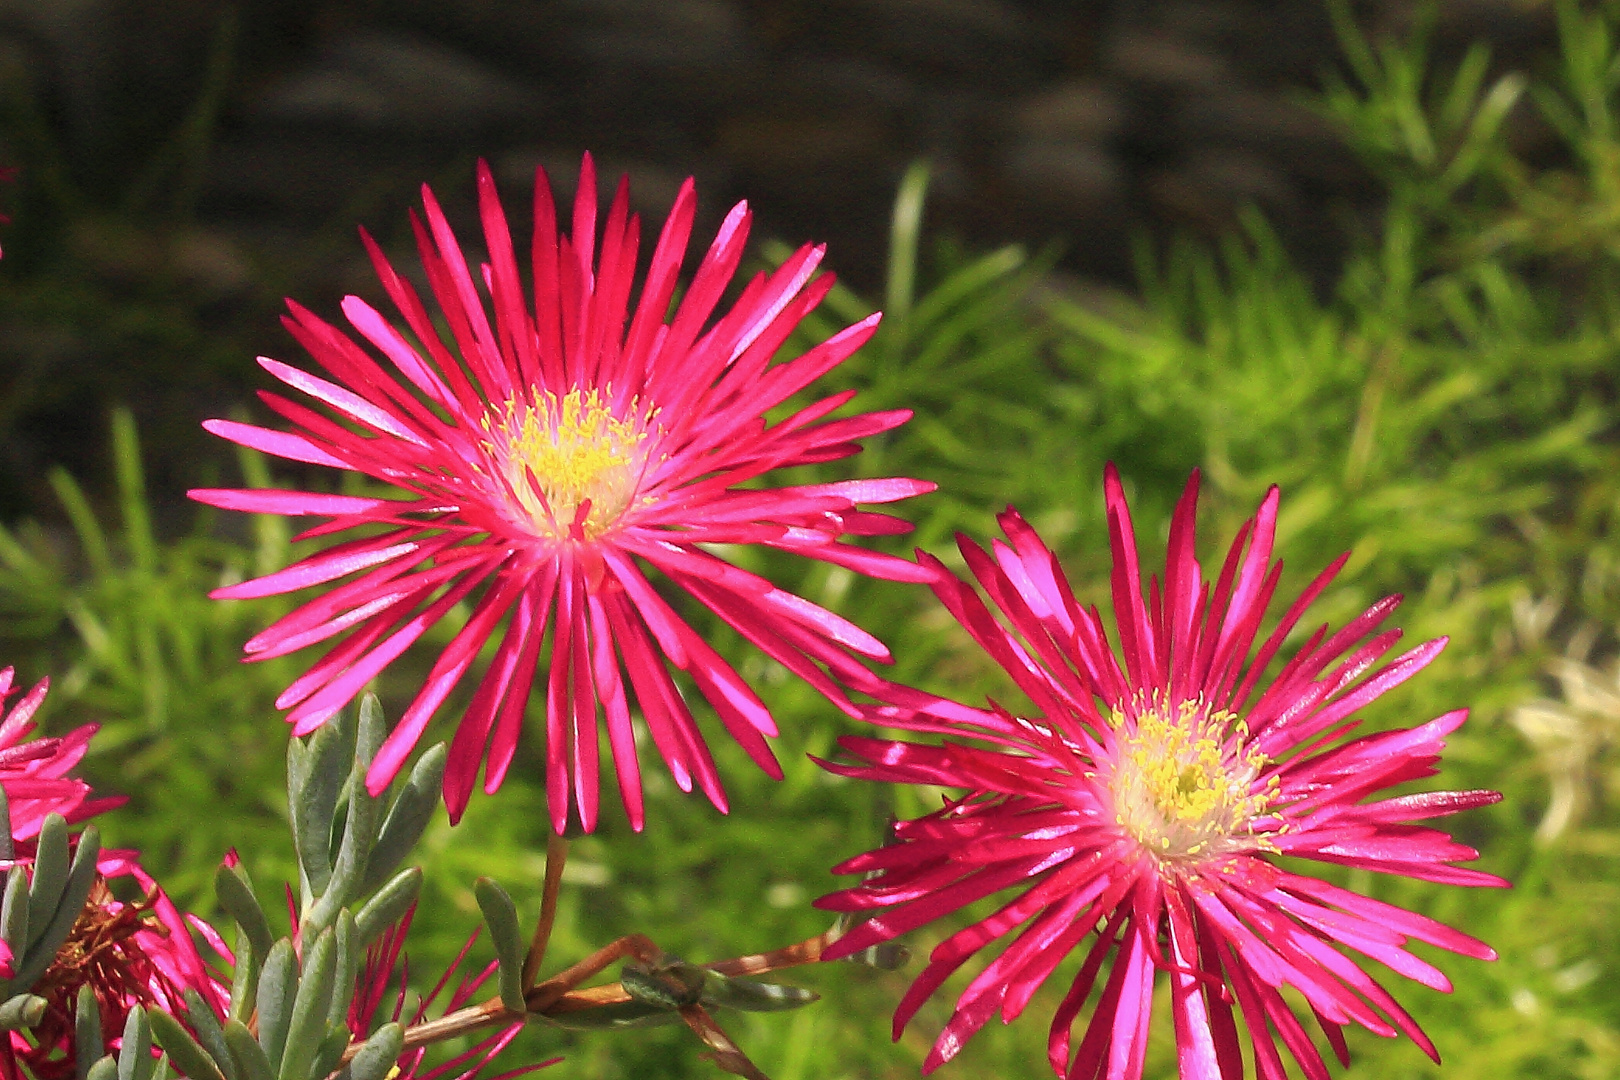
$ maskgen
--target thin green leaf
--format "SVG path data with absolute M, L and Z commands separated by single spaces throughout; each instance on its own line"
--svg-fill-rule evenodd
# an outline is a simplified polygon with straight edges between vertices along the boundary
M 260 958 L 267 956 L 274 940 L 268 920 L 256 897 L 238 870 L 221 862 L 215 873 L 216 894 L 220 903 L 247 935 L 253 952 Z
M 382 1026 L 367 1039 L 348 1066 L 349 1080 L 383 1080 L 396 1064 L 403 1049 L 404 1029 L 396 1022 L 390 1022 Z
M 275 1080 L 275 1074 L 263 1049 L 244 1023 L 231 1018 L 224 1027 L 224 1038 L 233 1058 L 239 1077 L 243 1080 Z
M 285 1049 L 277 1071 L 278 1080 L 305 1080 L 327 1029 L 327 1017 L 334 994 L 335 930 L 328 929 L 321 933 L 306 953 L 285 1041 Z
M 526 1011 L 521 975 L 524 959 L 525 945 L 519 930 L 515 906 L 510 896 L 498 883 L 487 877 L 479 877 L 475 883 L 474 892 L 490 933 L 499 964 L 499 979 L 501 1000 L 508 1010 L 519 1013 Z
M 396 875 L 372 896 L 360 909 L 355 918 L 359 944 L 363 947 L 370 944 L 390 925 L 397 921 L 417 898 L 421 887 L 423 875 L 420 867 L 407 867 Z
M 101 1012 L 93 988 L 88 982 L 79 987 L 75 1003 L 74 1028 L 75 1071 L 80 1080 L 85 1080 L 91 1066 L 106 1053 L 102 1032 Z
M 290 940 L 282 937 L 271 949 L 260 978 L 258 991 L 259 1043 L 272 1067 L 279 1072 L 287 1039 L 287 1035 L 299 982 L 296 957 Z
M 365 876 L 357 895 L 365 895 L 383 883 L 419 840 L 439 803 L 447 759 L 447 750 L 442 742 L 430 748 L 419 757 L 383 822 L 377 841 L 371 853 Z
M 181 1074 L 191 1080 L 226 1080 L 225 1075 L 219 1066 L 175 1018 L 161 1010 L 152 1010 L 149 1016 L 154 1040 L 167 1054 Z

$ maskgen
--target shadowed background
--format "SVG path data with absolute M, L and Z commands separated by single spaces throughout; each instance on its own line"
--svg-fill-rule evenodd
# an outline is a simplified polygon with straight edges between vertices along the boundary
M 0 516 L 39 511 L 53 501 L 38 479 L 50 462 L 87 472 L 100 460 L 109 405 L 127 401 L 160 451 L 153 465 L 161 498 L 199 480 L 200 419 L 242 402 L 259 376 L 250 356 L 291 349 L 273 321 L 284 295 L 324 312 L 373 279 L 353 229 L 361 222 L 396 250 L 409 236 L 404 212 L 426 180 L 469 234 L 472 163 L 489 158 L 521 230 L 534 165 L 570 191 L 583 149 L 596 153 L 604 187 L 628 171 L 636 207 L 656 224 L 685 176 L 697 177 L 704 231 L 741 197 L 757 208 L 756 235 L 829 243 L 829 267 L 862 287 L 881 281 L 889 207 L 903 167 L 922 156 L 934 166 L 927 227 L 982 248 L 1010 240 L 1062 242 L 1063 267 L 1085 284 L 1132 285 L 1132 235 L 1229 232 L 1243 206 L 1258 205 L 1315 279 L 1330 280 L 1350 235 L 1376 217 L 1382 196 L 1329 123 L 1300 99 L 1342 61 L 1325 9 L 1295 0 L 1047 1 L 1031 0 L 501 0 L 373 3 L 308 0 L 9 0 L 0 6 L 0 154 L 24 174 L 0 199 L 11 214 L 3 272 L 15 290 L 51 271 L 50 296 L 5 314 L 0 341 Z M 1548 9 L 1504 0 L 1446 3 L 1437 30 L 1442 56 L 1477 38 L 1493 42 L 1499 67 L 1544 60 L 1553 38 Z M 1354 9 L 1370 30 L 1399 28 L 1411 18 L 1407 0 L 1387 0 Z M 1548 139 L 1529 113 L 1515 139 L 1527 146 Z

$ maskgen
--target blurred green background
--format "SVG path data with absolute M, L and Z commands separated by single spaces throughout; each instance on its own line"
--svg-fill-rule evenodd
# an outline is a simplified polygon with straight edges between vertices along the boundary
M 1411 1045 L 1351 1033 L 1352 1077 L 1601 1078 L 1619 1075 L 1620 860 L 1620 544 L 1612 527 L 1620 502 L 1620 8 L 1562 3 L 1556 63 L 1503 74 L 1482 47 L 1435 61 L 1420 19 L 1404 37 L 1364 38 L 1345 7 L 1335 7 L 1347 74 L 1310 99 L 1382 188 L 1382 212 L 1349 232 L 1348 253 L 1328 283 L 1302 271 L 1258 211 L 1222 239 L 1137 244 L 1135 290 L 1078 289 L 1055 266 L 1061 250 L 979 249 L 918 228 L 927 170 L 908 172 L 897 199 L 885 288 L 835 291 L 793 344 L 804 346 L 881 305 L 881 335 L 816 389 L 859 388 L 861 409 L 914 408 L 915 420 L 822 475 L 916 475 L 941 489 L 904 510 L 919 526 L 908 539 L 960 567 L 951 534 L 988 538 L 1000 508 L 1015 503 L 1061 556 L 1082 597 L 1108 607 L 1101 465 L 1112 459 L 1125 477 L 1149 564 L 1161 556 L 1169 509 L 1193 466 L 1206 475 L 1199 553 L 1216 558 L 1271 483 L 1284 489 L 1278 544 L 1288 596 L 1344 549 L 1355 554 L 1315 614 L 1338 625 L 1383 594 L 1401 592 L 1408 641 L 1448 634 L 1452 643 L 1430 670 L 1367 710 L 1368 725 L 1410 725 L 1465 704 L 1473 717 L 1451 742 L 1441 785 L 1502 789 L 1505 801 L 1452 822 L 1512 892 L 1467 891 L 1327 871 L 1358 890 L 1441 918 L 1493 943 L 1502 957 L 1490 964 L 1439 956 L 1456 992 L 1395 987 L 1447 1059 L 1436 1069 Z M 299 660 L 240 665 L 240 643 L 278 614 L 275 603 L 212 603 L 213 585 L 284 565 L 294 554 L 280 525 L 176 508 L 175 491 L 148 491 L 136 423 L 116 412 L 100 474 L 48 473 L 56 505 L 0 531 L 0 654 L 26 681 L 52 676 L 47 727 L 104 724 L 85 769 L 100 788 L 132 796 L 103 829 L 110 841 L 132 846 L 179 900 L 208 913 L 212 867 L 236 846 L 262 889 L 293 874 L 282 785 L 284 729 L 270 705 Z M 551 955 L 560 964 L 633 930 L 698 962 L 779 947 L 826 928 L 808 901 L 836 886 L 828 866 L 877 842 L 886 816 L 922 812 L 922 794 L 833 779 L 807 760 L 854 726 L 693 609 L 686 610 L 765 695 L 780 720 L 784 782 L 766 781 L 705 717 L 734 809 L 724 818 L 647 767 L 648 828 L 634 836 L 615 808 L 597 835 L 575 842 Z M 825 1000 L 795 1013 L 720 1019 L 774 1080 L 912 1076 L 966 978 L 955 979 L 891 1047 L 887 1020 L 908 976 L 835 964 L 797 974 Z M 546 841 L 537 738 L 531 738 L 498 798 L 477 798 L 457 830 L 437 820 L 418 852 L 429 878 L 413 941 L 413 971 L 436 972 L 478 920 L 470 882 L 481 873 L 501 879 L 533 918 Z M 896 678 L 976 702 L 986 692 L 1014 705 L 1011 688 L 925 593 L 741 550 L 738 560 L 858 621 L 892 646 Z M 530 1031 L 510 1057 L 566 1055 L 553 1076 L 714 1076 L 681 1028 L 605 1034 Z M 1049 992 L 1015 1026 L 990 1025 L 940 1076 L 1045 1076 L 1045 1021 L 1060 994 Z M 34 318 L 90 319 L 61 259 L 0 268 L 0 304 Z M 116 316 L 154 348 L 225 349 L 159 301 L 125 301 Z M 211 468 L 221 483 L 322 483 L 218 446 Z M 1557 132 L 1562 150 L 1530 160 L 1516 151 L 1510 128 L 1527 113 Z M 432 657 L 426 647 L 388 673 L 378 692 L 396 715 Z M 1156 1027 L 1148 1075 L 1175 1075 L 1167 1010 Z M 910 941 L 922 953 L 960 920 Z M 755 248 L 761 264 L 788 250 L 768 241 Z

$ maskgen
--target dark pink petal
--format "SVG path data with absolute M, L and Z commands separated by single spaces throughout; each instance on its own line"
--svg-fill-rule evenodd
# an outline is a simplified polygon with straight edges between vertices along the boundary
M 1142 600 L 1141 576 L 1133 527 L 1118 473 L 1111 461 L 1105 468 L 1105 498 L 1107 506 L 1111 549 L 1113 554 L 1112 592 L 1125 667 L 1132 685 L 1138 687 L 1158 682 L 1158 673 L 1152 632 Z
M 415 503 L 370 498 L 267 489 L 192 489 L 186 493 L 190 499 L 223 509 L 296 516 L 311 515 L 331 516 L 346 515 L 372 515 L 381 510 L 388 509 L 405 512 L 415 508 Z
M 334 550 L 312 557 L 284 570 L 234 585 L 214 590 L 210 595 L 217 599 L 247 599 L 273 595 L 327 582 L 416 552 L 421 545 L 412 541 L 381 547 Z
M 619 790 L 632 830 L 640 832 L 644 823 L 644 809 L 638 760 L 627 699 L 614 652 L 614 634 L 600 597 L 593 595 L 589 597 L 590 626 L 593 645 L 592 664 L 593 675 L 604 711 Z
M 499 576 L 494 584 L 481 598 L 474 613 L 439 657 L 420 690 L 377 752 L 367 776 L 368 788 L 374 796 L 384 790 L 419 740 L 431 716 L 459 681 L 493 630 L 495 622 L 503 617 L 521 593 L 530 587 L 529 575 L 521 571 L 508 570 Z
M 206 420 L 202 426 L 211 433 L 243 446 L 286 459 L 344 469 L 351 468 L 344 460 L 331 454 L 308 439 L 294 433 L 282 432 L 228 420 Z
M 1270 558 L 1275 532 L 1276 517 L 1280 498 L 1279 489 L 1273 485 L 1268 491 L 1253 521 L 1254 525 L 1247 554 L 1242 563 L 1230 602 L 1221 616 L 1221 626 L 1209 675 L 1216 677 L 1228 667 L 1228 658 L 1247 654 L 1265 604 L 1263 597 L 1269 593 L 1264 584 L 1271 574 Z
M 524 698 L 548 617 L 555 580 L 555 572 L 548 565 L 539 572 L 516 603 L 511 622 L 451 741 L 444 783 L 445 802 L 452 824 L 460 820 L 476 780 L 479 763 L 485 756 L 495 718 L 516 683 L 522 683 Z
M 260 356 L 257 361 L 264 369 L 283 382 L 326 404 L 347 418 L 370 428 L 420 446 L 426 446 L 425 440 L 385 410 L 374 405 L 348 390 L 268 357 Z
M 351 664 L 345 671 L 292 710 L 287 719 L 297 734 L 305 734 L 322 724 L 357 695 L 366 684 L 479 583 L 481 575 L 469 574 L 421 613 L 409 619 L 382 644 Z M 368 785 L 380 791 L 393 779 L 392 774 L 384 778 L 374 769 L 368 776 Z
M 1219 1058 L 1205 995 L 1205 985 L 1198 972 L 1200 958 L 1191 913 L 1176 888 L 1166 890 L 1166 909 L 1169 931 L 1169 960 L 1172 965 L 1171 984 L 1172 1012 L 1177 1039 L 1179 1073 L 1182 1078 L 1225 1078 L 1223 1064 Z

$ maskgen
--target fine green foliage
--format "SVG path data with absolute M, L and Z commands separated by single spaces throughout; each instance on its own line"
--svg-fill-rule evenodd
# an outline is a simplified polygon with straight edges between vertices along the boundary
M 139 847 L 154 865 L 169 867 L 164 885 L 182 905 L 206 895 L 218 859 L 232 845 L 270 860 L 249 865 L 264 881 L 297 877 L 281 859 L 284 814 L 282 737 L 266 738 L 273 700 L 295 671 L 284 662 L 241 664 L 240 646 L 274 608 L 248 609 L 207 599 L 208 590 L 279 565 L 286 559 L 287 536 L 280 522 L 256 522 L 251 545 L 219 539 L 211 514 L 196 513 L 189 535 L 160 543 L 147 497 L 136 431 L 129 413 L 120 410 L 112 421 L 116 512 L 98 512 L 77 481 L 60 469 L 50 477 L 72 531 L 65 536 L 29 523 L 0 535 L 0 649 L 24 677 L 54 679 L 45 714 L 101 724 L 83 772 L 98 789 L 131 797 L 119 842 Z M 261 459 L 242 457 L 249 484 L 269 483 Z
M 1499 72 L 1482 46 L 1443 66 L 1430 59 L 1423 19 L 1406 40 L 1368 40 L 1336 4 L 1350 74 L 1316 99 L 1388 194 L 1384 214 L 1360 233 L 1336 282 L 1313 285 L 1258 214 L 1218 246 L 1141 244 L 1136 295 L 1077 294 L 1053 271 L 1059 252 L 972 254 L 918 237 L 927 179 L 920 167 L 901 184 L 882 329 L 820 392 L 856 388 L 861 409 L 915 409 L 914 420 L 810 480 L 850 474 L 923 476 L 941 490 L 900 509 L 918 525 L 906 539 L 957 565 L 952 533 L 988 539 L 998 510 L 1015 503 L 1061 556 L 1082 598 L 1109 607 L 1100 471 L 1112 459 L 1126 478 L 1148 565 L 1160 558 L 1171 505 L 1193 467 L 1205 474 L 1201 555 L 1222 549 L 1271 483 L 1283 488 L 1278 544 L 1288 596 L 1345 549 L 1355 554 L 1315 610 L 1338 625 L 1380 596 L 1400 591 L 1409 643 L 1448 634 L 1452 643 L 1428 672 L 1367 710 L 1368 725 L 1410 725 L 1470 705 L 1438 785 L 1502 789 L 1504 803 L 1452 820 L 1456 834 L 1516 887 L 1510 894 L 1340 874 L 1352 888 L 1462 927 L 1498 948 L 1496 963 L 1437 957 L 1456 985 L 1448 997 L 1379 971 L 1448 1059 L 1436 1068 L 1408 1043 L 1351 1034 L 1351 1077 L 1594 1078 L 1620 1074 L 1620 999 L 1604 989 L 1620 965 L 1619 701 L 1613 691 L 1620 618 L 1620 385 L 1620 17 L 1611 6 L 1559 4 L 1562 55 L 1548 71 Z M 266 518 L 249 541 L 222 539 L 206 512 L 180 537 L 153 526 L 130 421 L 114 418 L 116 511 L 98 510 L 65 472 L 52 477 L 71 533 L 25 525 L 0 533 L 0 646 L 28 679 L 54 673 L 50 726 L 103 722 L 88 766 L 100 787 L 132 795 L 133 808 L 106 822 L 182 902 L 210 903 L 220 854 L 235 844 L 256 881 L 296 881 L 318 898 L 334 879 L 380 898 L 419 893 L 412 971 L 440 971 L 481 909 L 533 926 L 544 864 L 543 701 L 531 702 L 529 736 L 501 793 L 475 799 L 458 828 L 429 810 L 434 782 L 414 773 L 371 837 L 390 870 L 371 873 L 342 830 L 306 829 L 292 806 L 299 859 L 280 854 L 288 807 L 279 795 L 285 732 L 271 704 L 298 662 L 238 663 L 240 644 L 279 613 L 273 603 L 207 601 L 208 588 L 289 562 L 288 539 Z M 854 725 L 697 609 L 682 609 L 758 688 L 779 718 L 783 782 L 761 776 L 703 713 L 734 811 L 724 818 L 646 761 L 647 829 L 638 837 L 611 811 L 598 834 L 574 841 L 546 961 L 555 970 L 632 931 L 693 964 L 792 944 L 827 928 L 808 901 L 838 885 L 828 867 L 879 842 L 886 817 L 926 812 L 935 794 L 845 782 L 815 766 Z M 771 1078 L 912 1076 L 970 972 L 954 978 L 892 1047 L 888 1021 L 908 974 L 829 964 L 794 973 L 823 1000 L 786 1016 L 743 1013 L 726 1028 Z M 742 563 L 861 623 L 892 648 L 894 678 L 977 703 L 987 693 L 1017 709 L 1014 689 L 923 591 L 742 550 Z M 689 1032 L 676 1025 L 612 1032 L 534 1027 L 507 1056 L 566 1056 L 557 1076 L 714 1076 Z M 1049 987 L 1017 1024 L 988 1026 L 940 1076 L 1045 1076 L 1045 1024 L 1058 996 Z M 231 879 L 219 893 L 262 965 L 232 1011 L 277 986 L 277 1025 L 323 1012 L 271 975 L 285 966 Z M 788 347 L 809 345 L 881 305 L 838 287 Z M 1518 158 L 1508 134 L 1514 114 L 1541 116 L 1563 145 L 1553 164 Z M 352 778 L 302 790 L 311 821 L 325 821 L 356 789 Z M 1155 1026 L 1148 1076 L 1175 1075 L 1168 1010 Z M 355 733 L 333 729 L 292 755 L 350 757 Z M 400 669 L 378 687 L 391 715 L 411 696 L 419 669 Z M 421 878 L 385 878 L 417 831 Z M 261 458 L 240 458 L 248 484 L 271 484 Z M 924 955 L 948 929 L 914 934 L 912 954 Z M 394 912 L 360 909 L 356 927 L 382 926 Z M 6 923 L 28 914 L 8 893 Z

